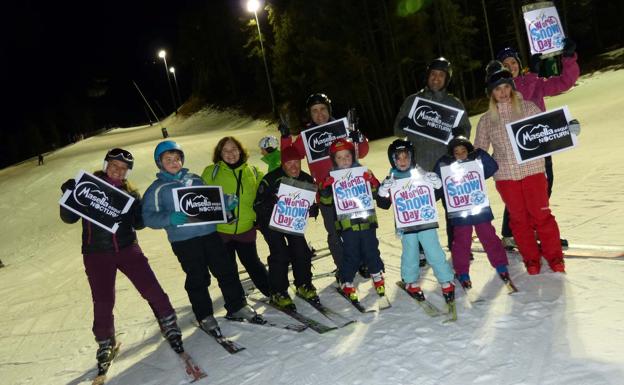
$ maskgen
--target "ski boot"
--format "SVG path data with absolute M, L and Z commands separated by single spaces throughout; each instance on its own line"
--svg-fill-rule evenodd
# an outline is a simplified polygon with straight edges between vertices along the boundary
M 567 239 L 565 239 L 561 238 L 560 241 L 561 246 L 564 250 L 568 249 L 569 245 L 569 243 Z
M 206 332 L 210 334 L 214 334 L 215 332 L 220 330 L 219 325 L 217 321 L 214 317 L 213 315 L 210 315 L 203 319 L 204 320 L 199 321 L 199 327 Z
M 341 284 L 341 289 L 343 293 L 344 293 L 346 297 L 353 302 L 355 302 L 359 301 L 356 290 L 356 288 L 354 287 L 352 282 L 346 282 Z
M 297 288 L 297 295 L 306 300 L 307 301 L 311 302 L 320 303 L 320 300 L 315 287 L 311 284 L 305 284 L 298 287 Z
M 249 305 L 244 305 L 242 308 L 234 312 L 229 312 L 226 314 L 226 318 L 232 320 L 245 320 L 250 323 L 259 324 L 264 324 L 268 322 L 260 315 Z
M 385 294 L 385 284 L 383 275 L 381 271 L 380 272 L 372 274 L 371 275 L 373 282 L 373 284 L 378 295 L 380 296 L 384 296 Z
M 104 340 L 98 341 L 96 340 L 99 346 L 97 351 L 96 356 L 98 371 L 98 376 L 106 373 L 116 355 L 117 351 L 116 342 L 115 337 L 111 337 Z
M 510 250 L 517 249 L 517 245 L 514 238 L 512 237 L 503 237 L 502 240 L 502 244 L 505 250 L 512 251 Z
M 284 293 L 276 293 L 272 294 L 270 298 L 270 302 L 274 305 L 280 308 L 285 309 L 296 310 L 296 307 L 293 301 L 287 292 L 282 292 Z
M 442 293 L 447 304 L 453 303 L 455 299 L 455 291 L 454 293 L 455 286 L 450 282 L 445 283 L 447 284 L 443 284 L 442 289 Z
M 563 259 L 559 260 L 552 263 L 549 263 L 549 265 L 552 271 L 555 272 L 561 273 L 565 273 L 565 265 Z
M 426 300 L 426 299 L 422 290 L 415 282 L 413 283 L 409 283 L 405 284 L 405 290 L 414 298 L 418 301 L 421 302 Z
M 457 278 L 464 289 L 467 290 L 472 288 L 472 285 L 470 277 L 468 273 L 462 273 L 457 276 Z
M 368 271 L 368 267 L 364 264 L 359 267 L 358 272 L 360 275 L 362 277 L 366 279 L 370 278 L 371 276 L 370 272 Z
M 167 340 L 174 351 L 178 354 L 184 352 L 182 340 L 182 335 L 181 330 L 177 324 L 177 318 L 175 312 L 170 315 L 157 320 L 159 324 L 162 336 Z

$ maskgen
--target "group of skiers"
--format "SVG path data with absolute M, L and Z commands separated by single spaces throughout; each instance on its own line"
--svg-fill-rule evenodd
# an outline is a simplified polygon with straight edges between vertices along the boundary
M 214 148 L 212 163 L 199 176 L 184 168 L 186 154 L 178 143 L 166 139 L 154 149 L 154 160 L 159 172 L 142 199 L 126 178 L 135 163 L 132 154 L 118 147 L 107 152 L 102 170 L 94 175 L 135 197 L 132 208 L 121 216 L 118 230 L 113 234 L 82 219 L 82 254 L 94 305 L 93 333 L 99 345 L 97 357 L 100 366 L 106 366 L 114 355 L 116 343 L 113 316 L 116 270 L 123 272 L 147 301 L 155 315 L 164 336 L 176 352 L 183 352 L 182 338 L 175 311 L 138 245 L 135 231 L 145 227 L 165 230 L 172 249 L 186 275 L 185 288 L 199 327 L 217 337 L 220 333 L 208 288 L 214 275 L 223 295 L 226 318 L 259 323 L 265 322 L 247 302 L 237 269 L 237 255 L 257 289 L 279 308 L 295 308 L 288 292 L 288 266 L 292 265 L 297 295 L 311 301 L 318 301 L 318 295 L 312 282 L 311 265 L 312 252 L 303 236 L 279 232 L 268 225 L 280 184 L 289 179 L 318 188 L 317 202 L 309 208 L 308 217 L 322 216 L 329 249 L 336 267 L 336 277 L 343 295 L 353 301 L 358 299 L 354 279 L 357 272 L 371 279 L 379 296 L 385 295 L 384 268 L 376 232 L 379 223 L 373 210 L 355 218 L 338 216 L 334 207 L 330 171 L 357 167 L 369 151 L 368 140 L 357 128 L 349 131 L 348 137 L 335 140 L 329 148 L 329 158 L 309 164 L 310 175 L 301 170 L 301 160 L 306 157 L 302 137 L 293 138 L 287 125 L 280 125 L 281 140 L 271 136 L 263 137 L 258 146 L 268 167 L 267 173 L 248 163 L 249 154 L 240 141 L 230 136 L 223 137 Z M 506 206 L 503 243 L 491 223 L 494 217 L 489 207 L 476 215 L 447 219 L 447 244 L 451 254 L 451 266 L 437 236 L 437 223 L 414 231 L 397 231 L 401 238 L 401 277 L 406 290 L 417 299 L 424 299 L 420 284 L 420 268 L 425 260 L 429 263 L 448 303 L 454 300 L 454 278 L 467 290 L 472 284 L 469 272 L 473 226 L 492 266 L 504 281 L 509 281 L 508 260 L 503 246 L 517 246 L 529 274 L 539 274 L 543 255 L 553 272 L 565 272 L 559 228 L 548 206 L 552 183 L 552 162 L 540 159 L 520 164 L 516 163 L 504 124 L 545 110 L 543 97 L 563 92 L 572 86 L 579 74 L 573 42 L 567 40 L 563 50 L 563 75 L 546 79 L 531 73 L 522 74 L 518 52 L 507 47 L 486 68 L 486 85 L 491 106 L 477 124 L 474 144 L 470 142 L 471 127 L 463 104 L 446 90 L 452 77 L 451 63 L 442 57 L 432 61 L 427 68 L 425 88 L 404 100 L 394 123 L 394 134 L 400 137 L 388 146 L 389 173 L 381 182 L 369 170 L 362 175 L 370 185 L 378 208 L 387 209 L 393 204 L 389 191 L 396 180 L 420 175 L 437 189 L 441 189 L 440 168 L 453 163 L 479 159 L 483 164 L 485 177 L 493 176 L 498 191 Z M 172 188 L 215 184 L 222 187 L 227 208 L 237 219 L 229 224 L 183 226 L 190 218 L 174 208 Z M 407 116 L 416 96 L 465 111 L 448 145 L 405 131 L 413 123 Z M 306 104 L 310 120 L 307 128 L 333 121 L 331 101 L 324 93 L 309 95 Z M 269 246 L 268 270 L 259 258 L 256 248 L 258 229 Z M 74 224 L 80 217 L 61 206 L 61 219 Z M 68 179 L 61 187 L 62 191 L 75 189 L 75 179 Z

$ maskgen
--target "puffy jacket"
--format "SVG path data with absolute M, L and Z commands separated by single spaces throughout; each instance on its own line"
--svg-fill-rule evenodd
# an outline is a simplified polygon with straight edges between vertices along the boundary
M 138 191 L 125 180 L 119 188 L 135 198 L 135 200 L 129 211 L 120 216 L 120 221 L 118 229 L 114 234 L 85 219 L 82 219 L 82 253 L 86 254 L 94 252 L 111 251 L 117 252 L 121 249 L 137 242 L 136 231 L 145 227 L 142 218 L 141 201 L 141 197 Z M 82 217 L 61 206 L 60 209 L 60 216 L 64 223 L 75 223 Z M 94 175 L 110 183 L 112 183 L 103 171 L 95 171 Z
M 482 209 L 479 214 L 474 215 L 470 215 L 466 217 L 453 217 L 449 218 L 453 226 L 460 225 L 473 225 L 492 221 L 494 217 L 490 207 L 489 206 Z M 478 148 L 469 154 L 467 160 L 481 160 L 484 170 L 484 175 L 485 179 L 492 177 L 498 169 L 498 165 L 494 159 L 486 152 Z M 441 178 L 441 167 L 450 165 L 456 161 L 453 157 L 447 154 L 439 159 L 434 168 L 434 172 Z M 443 194 L 441 194 L 442 201 L 446 205 Z
M 400 124 L 401 119 L 408 116 L 413 103 L 416 97 L 429 100 L 465 111 L 459 123 L 453 130 L 453 136 L 461 135 L 470 138 L 471 128 L 467 113 L 464 106 L 459 99 L 444 91 L 433 92 L 426 87 L 417 93 L 411 95 L 406 98 L 401 106 L 394 123 L 394 134 L 399 137 L 407 137 L 414 145 L 417 164 L 427 171 L 432 171 L 437 160 L 447 151 L 446 144 L 416 134 L 405 132 Z
M 195 174 L 188 172 L 188 169 L 184 168 L 175 175 L 161 171 L 156 174 L 157 179 L 149 186 L 145 193 L 143 201 L 143 216 L 145 225 L 151 228 L 158 229 L 165 228 L 170 242 L 182 241 L 205 235 L 210 234 L 216 231 L 216 226 L 212 224 L 179 227 L 170 223 L 170 216 L 175 210 L 172 192 L 172 189 L 180 187 L 200 186 L 204 184 L 201 178 Z
M 281 167 L 281 151 L 279 150 L 274 150 L 273 152 L 269 153 L 268 153 L 261 158 L 261 162 L 262 161 L 268 165 L 268 171 L 266 172 L 270 172 L 276 169 Z
M 256 218 L 256 214 L 253 208 L 254 201 L 257 189 L 264 174 L 254 166 L 244 163 L 234 169 L 230 168 L 223 160 L 218 162 L 205 168 L 202 174 L 202 179 L 206 185 L 221 186 L 224 194 L 235 194 L 238 198 L 238 205 L 235 210 L 237 220 L 229 224 L 217 224 L 217 232 L 228 234 L 240 234 L 248 231 L 253 228 Z

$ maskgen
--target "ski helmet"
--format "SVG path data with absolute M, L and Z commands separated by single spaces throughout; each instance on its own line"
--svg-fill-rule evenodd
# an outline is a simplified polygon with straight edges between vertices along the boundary
M 265 150 L 270 149 L 276 149 L 279 147 L 279 143 L 278 139 L 274 136 L 265 136 L 259 141 L 258 145 L 260 148 Z
M 444 88 L 446 88 L 450 82 L 452 77 L 452 67 L 451 63 L 447 59 L 443 57 L 439 57 L 430 62 L 428 66 L 426 73 L 428 78 L 430 73 L 433 70 L 438 70 L 442 71 L 446 73 Z
M 306 108 L 309 114 L 310 108 L 314 105 L 319 104 L 323 104 L 327 106 L 328 111 L 331 117 L 332 109 L 331 101 L 326 94 L 322 93 L 315 93 L 308 96 L 308 97 L 306 101 Z
M 404 139 L 397 139 L 389 145 L 387 152 L 388 158 L 390 163 L 393 168 L 397 169 L 396 161 L 398 153 L 403 152 L 407 152 L 409 156 L 410 160 L 410 168 L 416 165 L 415 155 L 415 151 L 413 145 L 410 140 Z
M 346 150 L 350 151 L 354 162 L 356 161 L 355 156 L 355 147 L 353 143 L 346 138 L 338 138 L 330 145 L 329 152 L 330 157 L 335 165 L 334 159 L 337 152 L 342 150 Z
M 515 86 L 513 80 L 513 75 L 501 62 L 496 60 L 491 60 L 486 67 L 486 83 L 488 92 L 491 92 L 493 89 L 502 84 L 509 84 L 515 91 Z
M 465 137 L 460 135 L 461 136 L 456 136 L 448 142 L 447 149 L 449 155 L 452 156 L 454 155 L 454 151 L 455 147 L 460 146 L 464 146 L 466 149 L 468 153 L 472 153 L 474 151 L 474 147 L 472 143 L 470 142 L 468 138 Z
M 159 169 L 162 169 L 161 157 L 164 152 L 171 151 L 177 151 L 180 155 L 181 160 L 184 165 L 184 153 L 181 146 L 173 141 L 167 140 L 159 143 L 156 147 L 154 151 L 154 159 L 156 164 Z
M 500 61 L 502 63 L 506 59 L 510 57 L 515 59 L 517 61 L 519 68 L 522 68 L 522 64 L 518 53 L 514 48 L 510 47 L 506 47 L 499 51 L 496 56 L 496 60 Z
M 119 148 L 114 148 L 109 150 L 105 156 L 103 166 L 103 171 L 106 172 L 109 161 L 114 160 L 118 160 L 124 162 L 128 166 L 128 170 L 131 170 L 133 168 L 134 160 L 133 156 L 129 151 Z

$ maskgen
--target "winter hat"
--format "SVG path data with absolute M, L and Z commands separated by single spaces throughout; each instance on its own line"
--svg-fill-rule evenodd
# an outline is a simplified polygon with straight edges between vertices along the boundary
M 500 61 L 502 63 L 506 59 L 510 57 L 514 58 L 517 62 L 519 67 L 522 68 L 522 64 L 518 53 L 515 49 L 510 47 L 506 47 L 497 53 L 496 58 L 496 60 Z
M 299 160 L 302 158 L 298 151 L 294 148 L 294 147 L 290 146 L 282 150 L 280 155 L 281 157 L 281 163 L 284 164 L 289 161 L 294 160 Z
M 451 157 L 452 156 L 454 155 L 454 149 L 458 146 L 464 146 L 466 149 L 468 153 L 472 153 L 474 151 L 474 147 L 473 145 L 469 140 L 469 139 L 465 137 L 460 135 L 455 137 L 450 141 L 449 142 L 447 146 L 448 153 Z
M 500 61 L 494 60 L 490 61 L 486 67 L 486 83 L 488 92 L 490 92 L 498 86 L 502 84 L 509 84 L 515 91 L 515 86 L 513 80 L 513 75 Z

